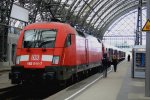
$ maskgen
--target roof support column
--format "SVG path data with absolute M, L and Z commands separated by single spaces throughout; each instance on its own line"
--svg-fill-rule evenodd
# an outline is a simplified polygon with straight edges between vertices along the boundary
M 136 36 L 135 45 L 142 45 L 142 30 L 141 32 L 142 28 L 142 0 L 139 0 L 138 10 L 137 23 Z
M 145 78 L 145 96 L 150 97 L 150 44 L 149 46 L 150 42 L 150 31 L 147 31 L 146 34 L 146 65 Z M 147 0 L 147 19 L 150 19 L 150 0 Z

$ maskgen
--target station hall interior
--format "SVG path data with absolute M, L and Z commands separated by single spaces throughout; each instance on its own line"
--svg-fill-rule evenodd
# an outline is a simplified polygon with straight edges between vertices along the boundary
M 1 0 L 0 3 L 0 99 L 4 100 L 7 99 L 14 100 L 21 99 L 25 96 L 25 100 L 31 99 L 62 100 L 92 100 L 90 99 L 99 100 L 150 100 L 150 46 L 148 45 L 150 42 L 150 0 Z M 38 29 L 38 27 L 44 27 L 43 23 L 50 23 L 54 24 L 57 23 L 67 24 L 65 27 L 68 25 L 78 32 L 74 34 L 77 35 L 76 38 L 85 38 L 85 42 L 83 42 L 85 46 L 85 54 L 86 64 L 81 65 L 77 65 L 77 70 L 75 68 L 69 69 L 62 69 L 62 73 L 71 71 L 72 76 L 77 71 L 77 81 L 79 77 L 88 75 L 84 73 L 90 73 L 93 66 L 95 73 L 89 75 L 84 79 L 79 81 L 65 88 L 56 90 L 57 92 L 52 91 L 51 95 L 47 95 L 49 91 L 46 91 L 46 95 L 38 96 L 36 94 L 35 98 L 24 92 L 22 97 L 20 93 L 19 95 L 20 97 L 15 96 L 11 97 L 9 93 L 3 93 L 3 90 L 13 87 L 17 87 L 18 90 L 17 85 L 11 84 L 13 79 L 9 73 L 14 74 L 13 72 L 12 66 L 16 66 L 17 60 L 17 55 L 22 51 L 17 51 L 19 44 L 21 48 L 25 48 L 25 42 L 23 46 L 18 42 L 24 34 L 28 32 L 27 30 L 35 27 L 34 32 L 38 34 L 42 34 L 45 30 Z M 94 48 L 97 42 L 92 43 L 86 41 L 91 41 L 95 39 L 101 44 L 101 60 L 103 59 L 102 55 L 106 52 L 112 63 L 113 55 L 117 54 L 119 60 L 117 73 L 115 73 L 113 69 L 113 64 L 108 67 L 107 74 L 108 78 L 103 78 L 103 71 L 98 72 L 99 68 L 94 68 L 98 63 L 93 62 L 89 64 L 90 60 L 92 61 L 90 57 L 90 48 L 91 47 L 91 52 L 98 51 L 99 48 Z M 29 55 L 32 51 L 31 47 L 33 48 L 37 48 L 39 35 L 36 37 L 32 36 L 31 39 L 38 40 L 31 43 L 29 43 L 30 47 L 26 47 L 26 50 L 29 54 L 20 55 L 20 60 L 26 61 L 26 59 L 29 59 Z M 47 51 L 47 45 L 43 46 L 41 51 L 46 53 L 41 56 L 41 60 L 46 61 L 51 60 L 52 64 L 55 56 L 54 64 L 59 64 L 60 58 L 58 54 L 48 58 L 50 55 L 46 55 Z M 91 57 L 98 57 L 94 53 Z M 53 28 L 51 31 L 60 32 L 54 29 Z M 79 43 L 79 46 L 81 46 L 80 42 L 76 41 L 75 43 Z M 46 24 L 45 27 L 50 26 L 50 24 Z M 130 54 L 130 61 L 127 60 Z M 19 93 L 17 89 L 14 93 Z M 25 41 L 25 34 L 23 40 L 21 41 Z M 62 58 L 67 58 L 67 56 L 63 56 Z M 39 63 L 33 64 L 38 66 Z M 70 42 L 69 46 L 74 42 Z M 61 51 L 65 52 L 65 48 Z M 100 61 L 101 67 L 102 65 L 102 61 Z M 53 78 L 53 74 L 49 75 Z M 70 35 L 71 39 L 74 36 Z M 64 43 L 64 48 L 67 47 Z M 80 89 L 75 89 L 80 86 Z M 108 93 L 108 91 L 110 96 L 107 97 Z M 61 27 L 57 24 L 55 25 L 56 26 Z M 45 91 L 45 90 L 41 89 L 40 91 Z M 90 94 L 95 91 L 96 93 Z M 55 39 L 58 36 L 54 36 Z M 34 87 L 33 90 L 37 90 Z M 73 56 L 68 57 L 74 58 Z M 61 61 L 64 63 L 66 61 Z M 66 64 L 70 63 L 68 61 Z M 112 85 L 108 83 L 112 83 Z M 75 88 L 74 90 L 71 88 Z M 101 94 L 100 96 L 98 92 Z

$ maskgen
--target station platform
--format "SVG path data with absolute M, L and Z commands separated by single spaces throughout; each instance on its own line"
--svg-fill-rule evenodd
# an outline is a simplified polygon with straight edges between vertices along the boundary
M 10 71 L 11 69 L 11 67 L 9 66 L 0 65 L 0 72 Z
M 131 78 L 131 62 L 124 61 L 120 63 L 119 62 L 117 72 L 114 72 L 113 70 L 109 73 L 107 78 L 103 78 L 94 83 L 94 84 L 85 90 L 84 91 L 73 98 L 71 99 L 76 100 L 150 100 L 150 97 L 145 97 L 145 79 L 141 78 Z

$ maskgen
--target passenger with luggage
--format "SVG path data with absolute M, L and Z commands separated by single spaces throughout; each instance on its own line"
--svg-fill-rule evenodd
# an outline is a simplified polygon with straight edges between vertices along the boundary
M 114 67 L 114 72 L 118 71 L 117 70 L 117 67 L 118 61 L 117 57 L 114 55 L 112 61 L 112 63 Z

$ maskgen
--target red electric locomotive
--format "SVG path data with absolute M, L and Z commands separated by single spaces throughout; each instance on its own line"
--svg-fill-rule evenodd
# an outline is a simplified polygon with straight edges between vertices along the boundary
M 21 32 L 18 42 L 16 53 L 16 62 L 15 66 L 12 66 L 11 71 L 9 75 L 9 77 L 11 80 L 12 84 L 18 84 L 30 81 L 34 81 L 42 79 L 43 80 L 56 80 L 60 81 L 69 79 L 75 77 L 73 76 L 80 77 L 80 73 L 87 74 L 90 70 L 94 69 L 98 69 L 101 65 L 102 53 L 102 44 L 100 40 L 90 35 L 88 35 L 76 30 L 68 24 L 56 22 L 51 22 L 49 23 L 37 23 L 31 24 L 25 27 Z

